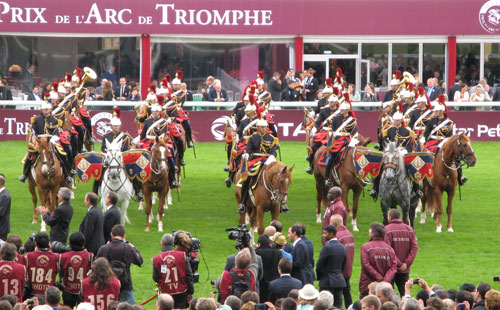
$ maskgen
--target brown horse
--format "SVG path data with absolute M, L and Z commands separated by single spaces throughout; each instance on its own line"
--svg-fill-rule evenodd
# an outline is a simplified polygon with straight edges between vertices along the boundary
M 280 162 L 274 162 L 262 168 L 263 170 L 258 178 L 257 185 L 247 200 L 246 209 L 246 214 L 239 213 L 239 224 L 250 224 L 250 232 L 252 239 L 256 230 L 260 236 L 264 231 L 263 219 L 265 211 L 271 211 L 272 220 L 277 220 L 280 214 L 280 205 L 287 205 L 288 197 L 288 190 L 292 180 L 292 173 L 294 165 L 290 168 Z M 241 188 L 235 185 L 235 195 L 238 206 L 241 201 Z M 235 177 L 236 183 L 239 179 L 240 173 L 238 172 Z
M 37 190 L 40 199 L 41 205 L 46 207 L 51 211 L 55 210 L 57 203 L 57 194 L 59 189 L 64 181 L 63 173 L 61 164 L 57 156 L 55 148 L 50 141 L 51 136 L 46 135 L 39 138 L 34 138 L 38 147 L 38 156 L 31 170 L 28 180 L 28 187 L 31 194 L 33 205 L 33 219 L 32 223 L 36 224 L 38 220 L 38 216 L 36 211 L 37 203 Z M 42 221 L 41 231 L 45 231 L 45 223 Z
M 366 149 L 364 146 L 371 142 L 371 138 L 364 138 L 359 135 L 360 147 L 348 147 L 343 160 L 337 169 L 337 173 L 340 181 L 337 185 L 341 187 L 342 191 L 342 200 L 349 214 L 351 212 L 348 201 L 349 190 L 353 190 L 353 201 L 352 220 L 353 230 L 358 231 L 356 220 L 359 198 L 365 184 L 357 177 L 354 164 L 354 158 L 356 149 Z M 321 206 L 327 207 L 329 203 L 327 199 L 328 188 L 325 186 L 326 166 L 319 165 L 318 161 L 326 146 L 323 146 L 318 149 L 314 155 L 314 164 L 313 169 L 316 182 L 316 187 L 317 193 L 316 198 L 317 202 L 316 207 L 316 212 L 317 222 L 321 224 Z M 334 176 L 331 172 L 329 176 Z
M 158 213 L 158 231 L 163 232 L 163 225 L 162 220 L 165 203 L 165 199 L 169 191 L 168 166 L 167 159 L 168 161 L 168 147 L 164 140 L 157 137 L 155 145 L 151 149 L 152 158 L 151 161 L 152 175 L 149 180 L 143 183 L 142 189 L 145 199 L 146 206 L 145 210 L 146 216 L 146 220 L 145 231 L 150 231 L 150 223 L 152 220 L 151 212 L 152 206 L 152 198 L 153 192 L 157 192 L 159 200 Z
M 454 135 L 446 140 L 436 154 L 433 166 L 433 178 L 431 183 L 424 181 L 424 196 L 422 200 L 422 204 L 421 223 L 425 223 L 425 204 L 429 203 L 429 211 L 434 213 L 434 219 L 437 225 L 436 232 L 440 233 L 442 229 L 441 217 L 443 212 L 442 196 L 445 191 L 447 194 L 447 208 L 448 222 L 447 227 L 449 232 L 453 232 L 451 216 L 452 212 L 452 204 L 457 184 L 457 169 L 456 160 L 460 161 L 460 166 L 464 163 L 469 167 L 473 167 L 476 163 L 477 159 L 475 153 L 471 147 L 470 140 L 466 133 L 463 133 Z

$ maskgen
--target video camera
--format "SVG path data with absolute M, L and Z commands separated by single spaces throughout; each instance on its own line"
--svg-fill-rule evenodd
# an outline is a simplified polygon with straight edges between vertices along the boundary
M 186 249 L 185 249 L 188 262 L 190 265 L 193 274 L 194 282 L 194 283 L 198 283 L 199 281 L 199 276 L 200 276 L 198 272 L 199 264 L 199 260 L 196 255 L 192 254 L 200 251 L 201 247 L 201 242 L 198 238 L 193 238 L 190 232 L 174 230 L 172 231 L 174 238 L 174 244 L 177 244 L 177 237 L 178 233 L 183 232 L 190 238 L 190 247 Z
M 246 229 L 246 225 L 244 224 L 239 224 L 238 227 L 234 227 L 226 228 L 226 231 L 229 232 L 228 235 L 228 239 L 233 240 L 237 241 L 236 242 L 235 248 L 238 250 L 248 247 L 251 240 L 251 236 L 250 235 L 249 230 Z

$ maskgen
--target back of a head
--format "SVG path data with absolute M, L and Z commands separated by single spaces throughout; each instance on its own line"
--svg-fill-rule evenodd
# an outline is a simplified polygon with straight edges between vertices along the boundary
M 196 306 L 199 298 L 198 297 L 194 297 L 196 298 L 193 298 L 189 304 L 189 310 L 196 310 Z
M 419 301 L 413 298 L 409 298 L 405 301 L 403 310 L 420 310 L 420 306 Z
M 443 299 L 443 300 L 448 298 L 448 293 L 444 289 L 440 289 L 435 291 L 436 295 L 441 299 Z
M 2 296 L 0 299 L 0 300 L 7 301 L 11 304 L 12 308 L 13 307 L 16 305 L 17 301 L 17 297 L 16 296 L 5 294 L 7 295 Z
M 372 236 L 375 237 L 385 238 L 385 227 L 383 224 L 376 222 L 375 222 L 371 224 L 370 228 L 372 232 Z
M 13 244 L 8 243 L 4 243 L 2 247 L 0 249 L 0 256 L 2 260 L 6 261 L 10 261 L 10 262 L 14 261 L 17 256 L 16 246 Z
M 117 306 L 116 310 L 133 310 L 133 309 L 132 305 L 126 302 L 120 302 Z
M 174 245 L 175 245 L 179 248 L 177 249 L 188 250 L 191 248 L 192 244 L 191 239 L 187 233 L 183 231 L 177 231 L 174 235 Z
M 363 304 L 366 305 L 367 309 L 368 308 L 371 306 L 375 307 L 374 308 L 374 310 L 379 310 L 381 307 L 381 303 L 378 297 L 377 297 L 373 295 L 369 295 L 365 297 L 361 300 L 362 305 Z
M 122 225 L 118 224 L 114 226 L 113 225 L 111 232 L 112 235 L 116 237 L 124 237 L 125 235 L 125 227 Z
M 393 302 L 391 301 L 387 301 L 383 303 L 381 307 L 381 310 L 398 310 L 398 306 Z M 417 310 L 419 309 L 414 309 Z
M 397 209 L 390 209 L 388 215 L 389 213 L 390 218 L 393 219 L 400 219 L 400 211 Z
M 0 310 L 12 310 L 12 306 L 9 301 L 5 300 L 1 300 L 0 303 Z
M 276 227 L 275 228 L 277 233 L 278 232 L 282 232 L 282 227 L 283 227 L 282 223 L 278 220 L 273 220 L 272 222 L 271 220 L 270 226 Z
M 476 288 L 474 284 L 470 283 L 465 283 L 460 286 L 460 290 L 463 290 L 471 292 L 471 293 L 475 291 Z
M 241 304 L 241 300 L 237 296 L 231 295 L 227 297 L 225 301 L 225 305 L 230 306 L 232 310 L 240 310 Z
M 314 304 L 313 306 L 313 310 L 328 310 L 330 308 L 327 301 L 325 300 L 317 300 Z
M 54 286 L 50 286 L 52 287 L 48 287 L 45 293 L 45 297 L 47 304 L 48 304 L 53 307 L 57 307 L 59 305 L 61 298 L 61 294 L 60 290 L 56 287 Z
M 210 298 L 199 298 L 199 299 L 196 306 L 196 310 L 216 310 L 217 308 L 216 304 L 214 300 Z
M 492 289 L 491 285 L 485 282 L 481 282 L 477 287 L 477 291 L 480 295 L 482 300 L 484 300 L 487 292 Z
M 164 234 L 161 239 L 162 247 L 162 252 L 172 250 L 174 245 L 174 238 L 172 234 Z
M 293 225 L 296 226 L 300 227 L 301 230 L 301 234 L 299 235 L 304 236 L 306 235 L 306 228 L 304 223 L 300 222 L 297 222 Z
M 448 298 L 454 301 L 456 301 L 456 297 L 458 292 L 454 289 L 449 289 L 448 291 L 447 289 L 448 297 Z
M 318 301 L 323 301 L 326 303 L 327 307 L 327 309 L 333 307 L 334 298 L 333 294 L 330 291 L 324 290 L 319 293 Z M 316 306 L 316 305 L 317 304 L 313 305 Z
M 241 303 L 242 305 L 250 301 L 256 303 L 254 304 L 258 304 L 260 302 L 259 295 L 257 292 L 253 291 L 245 291 L 241 296 Z
M 274 236 L 276 232 L 276 228 L 275 227 L 270 225 L 270 226 L 265 227 L 264 231 L 264 235 L 268 235 L 266 236 L 270 237 Z
M 474 302 L 474 298 L 471 292 L 464 290 L 462 290 L 457 293 L 456 300 L 457 303 L 462 303 L 466 300 L 468 301 L 471 306 Z
M 41 249 L 45 249 L 49 248 L 49 236 L 45 233 L 39 232 L 41 233 L 36 234 L 35 239 L 35 243 L 37 247 Z
M 422 300 L 424 304 L 424 306 L 427 306 L 427 301 L 429 297 L 428 293 L 423 289 L 422 289 L 417 293 L 416 298 L 418 300 Z
M 281 258 L 278 264 L 278 268 L 280 269 L 282 274 L 290 274 L 292 270 L 292 262 L 287 258 Z
M 248 248 L 246 248 L 238 252 L 235 258 L 235 267 L 238 269 L 246 269 L 250 265 L 251 259 L 251 257 Z
M 174 306 L 174 301 L 170 294 L 160 294 L 157 299 L 157 310 L 172 310 Z
M 296 301 L 298 301 L 299 294 L 299 290 L 297 289 L 293 289 L 288 293 L 287 297 L 294 299 Z
M 343 226 L 343 220 L 342 216 L 338 214 L 335 214 L 331 216 L 330 220 L 330 224 L 333 225 L 338 228 Z
M 77 310 L 95 310 L 95 307 L 90 303 L 81 303 L 77 306 Z
M 430 306 L 435 308 L 439 310 L 440 309 L 444 306 L 444 304 L 442 300 L 438 297 L 430 297 L 427 301 L 427 306 Z
M 242 304 L 241 309 L 242 310 L 255 310 L 255 307 L 256 303 L 251 301 L 249 301 L 247 302 Z
M 133 310 L 143 310 L 145 309 L 141 306 L 137 304 L 133 304 L 135 305 L 132 305 Z
M 297 308 L 297 304 L 295 299 L 288 297 L 284 299 L 283 300 L 281 303 L 281 310 L 296 310 Z M 298 291 L 297 294 L 298 296 Z
M 259 243 L 261 247 L 269 247 L 270 241 L 270 240 L 268 236 L 264 234 L 264 235 L 259 236 L 258 239 L 258 245 Z
M 16 251 L 20 249 L 22 246 L 22 240 L 20 236 L 18 235 L 14 235 L 12 234 L 8 236 L 6 242 L 12 244 L 16 246 Z
M 112 300 L 114 301 L 111 301 L 109 302 L 106 310 L 116 310 L 117 307 L 120 302 L 118 301 Z
M 492 290 L 492 289 L 485 294 L 485 298 L 486 308 L 489 310 L 500 310 L 500 292 L 496 290 Z
M 71 234 L 69 238 L 69 243 L 72 251 L 80 251 L 84 250 L 85 246 L 85 236 L 80 232 L 76 232 L 72 234 Z

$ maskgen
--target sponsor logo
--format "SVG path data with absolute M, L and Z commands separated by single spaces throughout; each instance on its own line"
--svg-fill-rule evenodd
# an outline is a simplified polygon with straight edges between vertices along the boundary
M 108 112 L 100 112 L 95 115 L 91 118 L 92 126 L 92 127 L 94 131 L 94 138 L 99 141 L 102 141 L 102 137 L 109 131 L 111 131 L 111 127 L 109 124 L 110 120 L 111 122 L 112 114 Z
M 37 262 L 38 266 L 42 267 L 46 267 L 47 266 L 49 262 L 49 258 L 45 255 L 42 255 L 37 258 Z
M 223 116 L 218 118 L 212 122 L 211 131 L 212 134 L 215 139 L 215 140 L 220 141 L 224 140 L 224 130 L 227 122 L 231 122 L 231 118 L 228 116 Z
M 500 33 L 500 0 L 490 0 L 483 4 L 480 10 L 479 15 L 479 21 L 481 25 L 487 32 L 491 33 L 496 34 Z
M 8 265 L 3 265 L 5 266 L 0 267 L 0 275 L 4 276 L 2 277 L 6 277 L 8 276 L 13 272 L 13 268 L 12 267 Z
M 70 260 L 73 266 L 77 266 L 81 265 L 82 261 L 82 258 L 80 256 L 76 255 L 74 256 L 72 256 Z

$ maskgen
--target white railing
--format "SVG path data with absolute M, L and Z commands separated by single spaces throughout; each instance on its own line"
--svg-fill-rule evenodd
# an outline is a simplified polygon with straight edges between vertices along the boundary
M 125 107 L 132 107 L 139 103 L 136 101 L 86 101 L 84 106 L 95 107 L 105 106 L 108 107 L 112 106 Z M 40 101 L 16 101 L 0 100 L 0 107 L 5 106 L 13 106 L 17 109 L 30 109 L 39 108 L 42 102 Z M 191 101 L 184 104 L 185 107 L 215 108 L 220 107 L 234 107 L 237 102 L 225 102 L 219 103 L 203 101 Z M 271 104 L 271 109 L 290 108 L 317 107 L 317 102 L 287 102 L 273 101 Z M 500 102 L 448 102 L 445 104 L 449 107 L 500 107 Z M 368 108 L 377 108 L 381 106 L 382 102 L 353 102 L 352 104 L 353 108 L 361 107 Z

